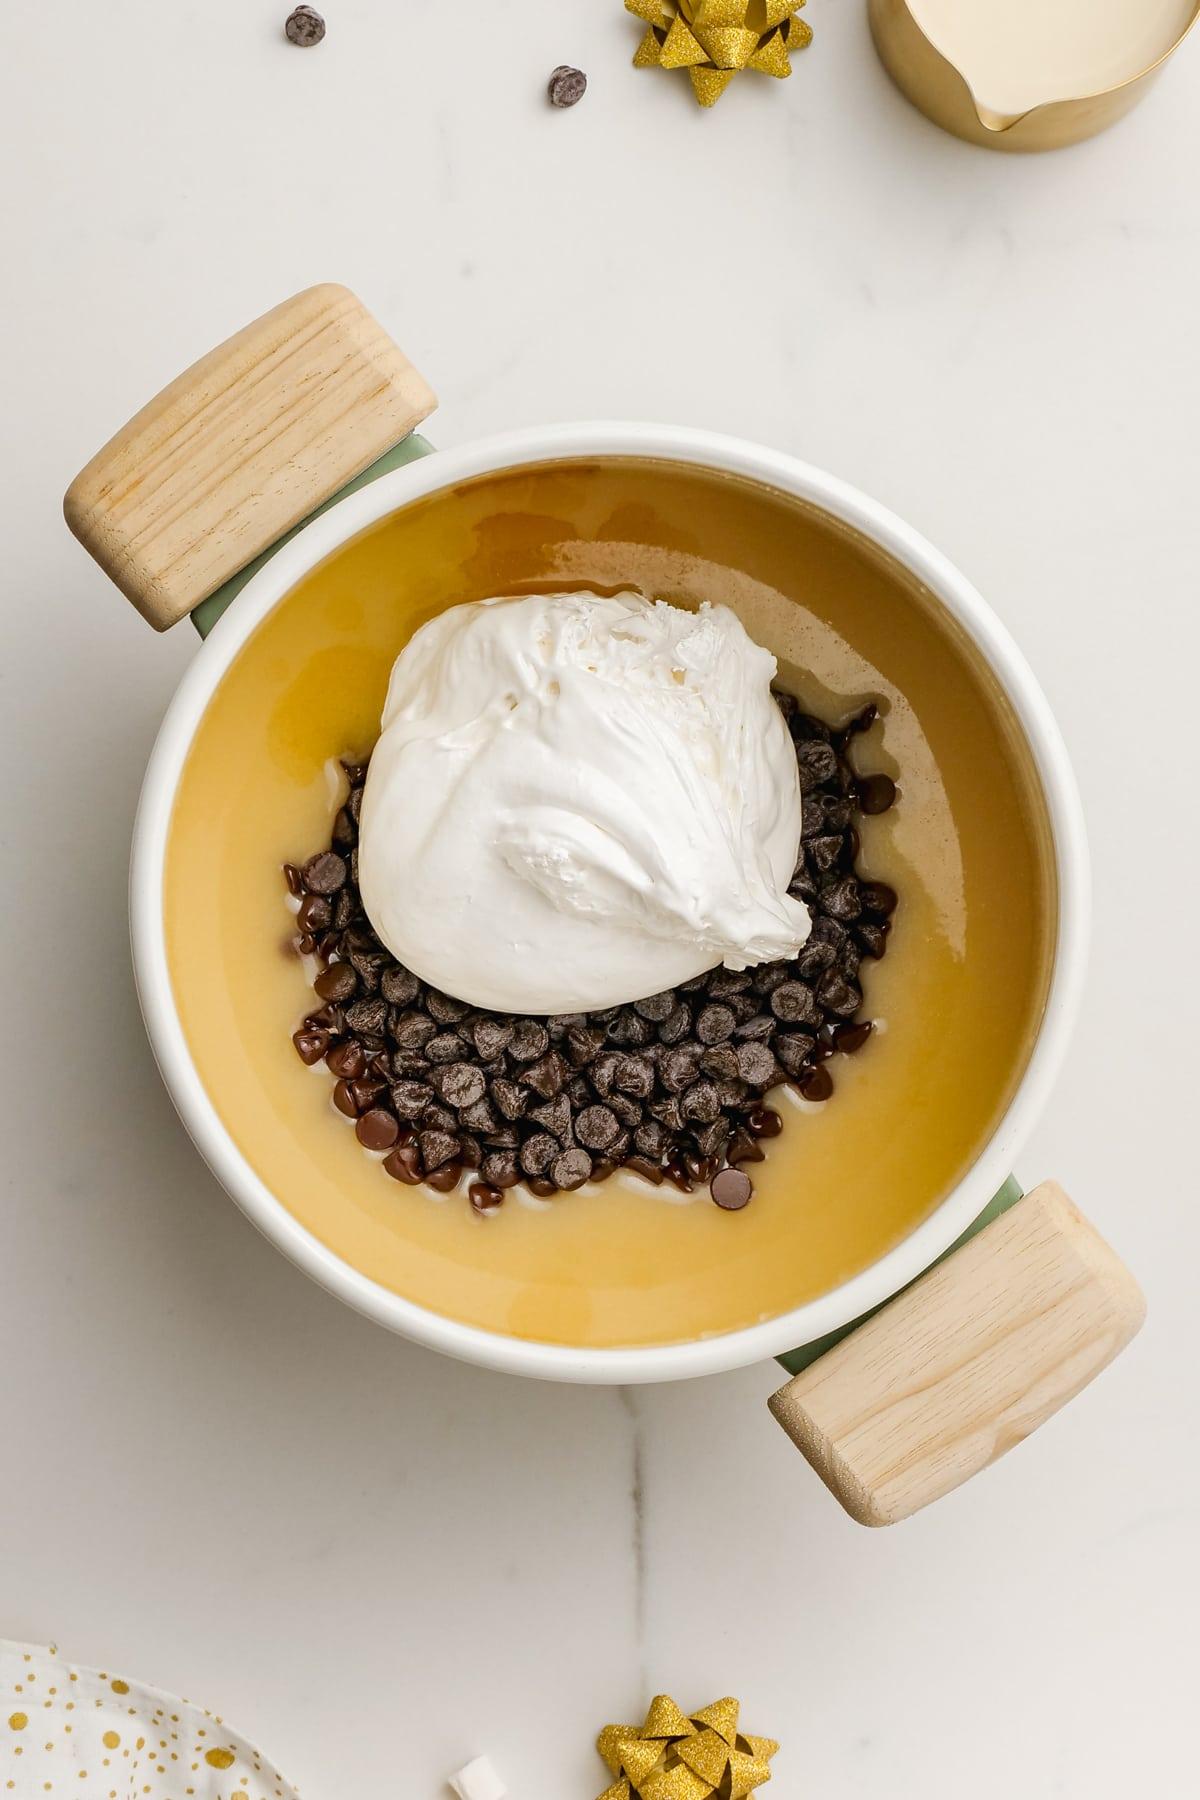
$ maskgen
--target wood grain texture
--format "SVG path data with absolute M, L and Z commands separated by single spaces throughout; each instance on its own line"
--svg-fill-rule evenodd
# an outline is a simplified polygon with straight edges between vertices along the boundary
M 63 508 L 69 527 L 148 621 L 161 631 L 177 621 L 311 511 L 413 430 L 436 405 L 434 393 L 361 302 L 343 286 L 324 283 L 290 298 L 203 357 L 153 399 L 88 464 L 68 489 Z
M 1056 1183 L 1046 1181 L 777 1392 L 769 1402 L 772 1412 L 850 1515 L 865 1525 L 893 1524 L 954 1489 L 1017 1444 L 1087 1384 L 1135 1335 L 1144 1319 L 1145 1301 L 1133 1277 Z

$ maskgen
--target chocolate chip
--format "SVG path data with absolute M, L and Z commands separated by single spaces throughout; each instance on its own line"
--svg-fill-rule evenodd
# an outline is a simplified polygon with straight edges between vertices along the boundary
M 658 1027 L 658 1035 L 660 1042 L 666 1045 L 676 1045 L 691 1031 L 691 1012 L 686 1004 L 680 1003 Z
M 668 1017 L 678 1004 L 677 996 L 675 990 L 666 990 L 660 993 L 646 997 L 633 1003 L 635 1012 L 645 1020 L 655 1023 L 660 1023 Z
M 708 1004 L 700 1011 L 696 1023 L 696 1035 L 703 1045 L 712 1046 L 724 1042 L 732 1035 L 736 1022 L 735 1014 L 728 1005 Z
M 391 1112 L 381 1108 L 371 1108 L 358 1118 L 355 1129 L 359 1141 L 365 1148 L 376 1151 L 387 1151 L 395 1146 L 400 1134 L 399 1124 Z
M 735 995 L 743 993 L 751 986 L 752 980 L 751 974 L 744 970 L 737 971 L 719 967 L 712 972 L 708 980 L 707 992 L 710 998 L 715 1001 L 726 1000 Z
M 852 921 L 858 918 L 862 910 L 857 883 L 852 876 L 845 876 L 827 885 L 820 891 L 819 904 L 823 912 L 843 923 Z
M 298 897 L 304 893 L 304 887 L 303 878 L 300 870 L 295 864 L 285 863 L 283 868 L 284 879 L 289 893 L 294 897 Z
M 813 737 L 796 745 L 796 759 L 802 795 L 809 793 L 834 776 L 838 765 L 837 757 L 831 745 Z
M 437 1023 L 445 1025 L 454 1024 L 465 1018 L 470 1009 L 465 1003 L 444 994 L 432 988 L 427 994 L 425 1004 L 430 1015 Z
M 777 1028 L 777 1019 L 771 1014 L 755 1013 L 736 1027 L 736 1035 L 739 1041 L 763 1041 L 769 1039 Z
M 821 1015 L 812 990 L 801 981 L 788 981 L 777 987 L 771 996 L 771 1009 L 776 1018 L 784 1024 L 819 1023 Z
M 587 77 L 581 70 L 567 65 L 559 65 L 552 73 L 549 79 L 547 91 L 550 104 L 557 108 L 568 108 L 574 106 L 583 97 L 587 87 Z
M 540 1197 L 548 1198 L 557 1194 L 559 1190 L 554 1182 L 546 1177 L 529 1177 L 525 1183 L 530 1192 Z
M 427 1081 L 430 1073 L 430 1066 L 424 1056 L 418 1051 L 402 1049 L 393 1050 L 390 1057 L 391 1071 L 394 1076 L 400 1079 L 409 1078 Z
M 573 1067 L 581 1069 L 593 1060 L 603 1048 L 606 1040 L 605 1032 L 598 1028 L 583 1026 L 574 1026 L 566 1033 L 564 1046 L 567 1056 Z
M 383 1159 L 383 1167 L 390 1176 L 409 1185 L 417 1185 L 421 1180 L 420 1153 L 415 1143 L 402 1143 Z
M 419 993 L 419 983 L 416 977 L 398 964 L 385 970 L 381 978 L 381 991 L 384 998 L 390 1005 L 402 1008 L 410 1006 Z
M 659 1075 L 663 1085 L 670 1092 L 679 1094 L 694 1081 L 699 1071 L 700 1047 L 693 1043 L 676 1046 L 663 1054 L 659 1066 Z
M 303 933 L 320 934 L 329 928 L 332 922 L 332 906 L 329 899 L 320 895 L 309 895 L 302 901 L 297 914 L 298 929 Z
M 334 1086 L 332 1097 L 334 1105 L 344 1116 L 353 1119 L 357 1118 L 359 1110 L 352 1084 L 348 1081 L 340 1080 Z
M 862 999 L 861 991 L 834 970 L 829 970 L 821 977 L 816 990 L 819 1001 L 827 1010 L 843 1017 L 849 1017 L 858 1009 Z
M 701 1079 L 692 1084 L 683 1094 L 681 1104 L 685 1120 L 703 1124 L 709 1123 L 716 1119 L 721 1109 L 718 1086 L 711 1079 Z
M 739 1211 L 749 1203 L 753 1190 L 753 1185 L 749 1177 L 738 1167 L 725 1167 L 713 1176 L 710 1185 L 710 1193 L 715 1203 L 724 1210 Z
M 461 1060 L 468 1052 L 468 1043 L 455 1032 L 440 1032 L 430 1039 L 425 1048 L 425 1054 L 430 1063 L 437 1065 L 443 1065 Z
M 488 1148 L 516 1150 L 520 1142 L 520 1133 L 515 1125 L 504 1124 L 494 1131 L 487 1133 L 485 1139 Z
M 602 1151 L 613 1143 L 620 1131 L 620 1123 L 616 1115 L 608 1106 L 597 1104 L 588 1107 L 579 1113 L 575 1121 L 575 1133 L 581 1145 L 590 1150 Z
M 809 839 L 805 847 L 805 852 L 808 865 L 816 875 L 828 873 L 836 867 L 842 855 L 844 844 L 843 836 L 820 836 Z
M 323 1000 L 334 1003 L 342 1003 L 357 994 L 358 982 L 355 972 L 346 962 L 336 962 L 331 964 L 317 976 L 313 983 L 314 990 Z
M 562 1153 L 562 1146 L 554 1136 L 544 1130 L 527 1137 L 520 1147 L 519 1161 L 522 1171 L 529 1176 L 543 1176 L 547 1174 L 552 1164 Z
M 624 1167 L 656 1186 L 663 1182 L 663 1170 L 656 1160 L 638 1154 L 627 1156 Z
M 424 1178 L 427 1186 L 437 1191 L 447 1192 L 457 1186 L 462 1174 L 462 1163 L 455 1160 L 427 1173 Z
M 308 1066 L 313 1066 L 325 1056 L 330 1042 L 329 1034 L 322 1030 L 300 1030 L 293 1034 L 293 1043 L 301 1060 Z
M 345 1018 L 348 1028 L 356 1033 L 370 1037 L 382 1036 L 387 1026 L 388 1010 L 386 1003 L 381 996 L 357 1001 L 346 1009 Z
M 716 1158 L 718 1162 L 723 1159 L 724 1153 L 730 1134 L 728 1122 L 724 1117 L 719 1117 L 708 1123 L 698 1126 L 694 1133 L 698 1148 L 705 1157 Z
M 544 1098 L 550 1098 L 559 1092 L 569 1076 L 569 1067 L 562 1055 L 556 1050 L 548 1053 L 523 1071 L 523 1080 Z
M 321 42 L 326 34 L 325 22 L 320 14 L 309 5 L 299 5 L 288 15 L 284 26 L 286 37 L 291 43 L 300 47 L 311 47 Z
M 549 1047 L 549 1036 L 544 1026 L 531 1019 L 518 1019 L 514 1025 L 509 1052 L 517 1062 L 533 1061 L 544 1056 Z
M 352 848 L 357 840 L 357 828 L 356 823 L 347 809 L 341 808 L 334 819 L 331 836 L 332 845 L 336 850 L 344 852 Z
M 472 1182 L 468 1188 L 468 1200 L 473 1210 L 481 1216 L 486 1216 L 498 1210 L 503 1203 L 504 1195 L 502 1190 L 481 1182 Z
M 330 1071 L 340 1078 L 351 1080 L 358 1079 L 364 1072 L 367 1059 L 362 1047 L 356 1040 L 349 1039 L 330 1050 L 326 1060 Z
M 513 1022 L 491 1015 L 479 1015 L 471 1024 L 471 1036 L 476 1052 L 484 1062 L 492 1061 L 508 1048 L 513 1036 Z
M 872 1033 L 873 1026 L 869 1019 L 851 1024 L 840 1024 L 835 1027 L 833 1035 L 835 1049 L 842 1054 L 853 1054 L 863 1047 Z
M 409 1011 L 393 1017 L 388 1025 L 389 1035 L 401 1049 L 422 1050 L 436 1034 L 436 1027 L 432 1020 L 425 1015 L 415 1011 Z
M 509 1149 L 490 1150 L 482 1159 L 481 1172 L 483 1179 L 488 1185 L 502 1189 L 507 1189 L 517 1184 L 520 1179 L 520 1170 L 515 1153 Z
M 658 1120 L 651 1119 L 645 1121 L 634 1130 L 634 1142 L 637 1153 L 658 1163 L 668 1146 L 668 1131 Z
M 500 1128 L 500 1117 L 486 1093 L 483 1097 L 463 1108 L 460 1117 L 460 1124 L 467 1130 L 484 1134 L 492 1133 Z
M 529 1117 L 530 1121 L 550 1133 L 561 1143 L 569 1142 L 572 1135 L 572 1108 L 565 1094 L 560 1093 L 552 1100 L 530 1110 Z
M 738 1069 L 735 1049 L 732 1045 L 724 1044 L 703 1050 L 700 1060 L 700 1067 L 703 1072 L 719 1080 L 737 1079 Z
M 622 1009 L 609 1028 L 608 1035 L 610 1041 L 623 1047 L 638 1048 L 650 1043 L 654 1036 L 654 1028 L 650 1021 L 632 1009 Z
M 655 1081 L 655 1066 L 647 1057 L 638 1055 L 621 1056 L 615 1070 L 612 1084 L 615 1090 L 636 1099 L 648 1099 L 653 1092 Z
M 562 1190 L 570 1191 L 584 1184 L 592 1175 L 592 1160 L 585 1149 L 575 1147 L 564 1150 L 555 1160 L 550 1171 L 551 1177 Z
M 608 1098 L 607 1104 L 616 1115 L 623 1126 L 631 1130 L 636 1128 L 643 1121 L 643 1102 L 614 1090 Z
M 821 1063 L 799 1079 L 798 1088 L 804 1099 L 814 1102 L 826 1101 L 833 1093 L 833 1081 L 828 1069 Z
M 857 929 L 857 939 L 866 954 L 877 960 L 882 958 L 886 952 L 888 937 L 888 931 L 885 923 L 871 922 L 862 922 Z
M 753 1086 L 768 1087 L 777 1079 L 777 1064 L 771 1051 L 765 1044 L 758 1042 L 742 1043 L 737 1050 L 738 1068 L 740 1079 Z
M 499 1111 L 509 1120 L 517 1120 L 524 1116 L 531 1098 L 531 1091 L 523 1085 L 498 1076 L 492 1084 L 492 1094 Z
M 317 853 L 304 864 L 301 870 L 305 887 L 310 894 L 327 896 L 335 893 L 345 885 L 348 873 L 346 861 L 339 855 L 331 851 Z
M 858 777 L 856 783 L 857 804 L 863 813 L 869 815 L 877 815 L 887 811 L 894 803 L 897 797 L 896 783 L 884 773 Z
M 485 1077 L 477 1065 L 464 1061 L 458 1061 L 437 1069 L 433 1076 L 434 1088 L 446 1104 L 460 1110 L 473 1104 L 483 1098 L 486 1090 Z
M 755 1138 L 773 1138 L 783 1131 L 783 1120 L 781 1115 L 773 1109 L 763 1106 L 755 1108 L 746 1118 L 746 1127 Z
M 391 1089 L 391 1096 L 393 1105 L 400 1116 L 411 1119 L 419 1118 L 425 1108 L 433 1100 L 433 1088 L 426 1083 L 410 1079 L 405 1079 L 394 1084 Z
M 780 1034 L 776 1036 L 773 1046 L 775 1057 L 789 1076 L 798 1076 L 811 1061 L 816 1041 L 806 1033 Z
M 677 1096 L 671 1095 L 664 1099 L 651 1101 L 648 1108 L 652 1116 L 665 1126 L 669 1132 L 677 1132 L 683 1129 L 684 1122 L 681 1103 Z
M 756 1162 L 765 1160 L 764 1153 L 756 1139 L 744 1128 L 739 1128 L 734 1134 L 726 1152 L 727 1160 L 730 1165 L 738 1165 L 745 1161 Z
M 427 1173 L 436 1169 L 455 1157 L 460 1147 L 458 1137 L 446 1131 L 434 1129 L 422 1131 L 418 1136 L 423 1164 Z

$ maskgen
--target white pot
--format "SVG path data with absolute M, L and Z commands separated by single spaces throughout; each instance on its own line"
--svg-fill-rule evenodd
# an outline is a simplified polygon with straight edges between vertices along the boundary
M 197 654 L 167 712 L 149 765 L 136 824 L 131 875 L 132 941 L 140 1001 L 160 1069 L 188 1131 L 216 1176 L 259 1229 L 319 1283 L 372 1319 L 434 1349 L 496 1369 L 544 1378 L 596 1383 L 660 1381 L 732 1369 L 822 1338 L 891 1297 L 929 1267 L 972 1223 L 1002 1184 L 1049 1096 L 1079 1003 L 1085 966 L 1089 907 L 1088 860 L 1078 794 L 1058 727 L 1032 672 L 1002 624 L 963 575 L 912 528 L 856 489 L 792 457 L 705 431 L 640 424 L 591 423 L 521 431 L 434 454 L 385 475 L 307 524 L 249 581 Z M 200 1082 L 176 1008 L 168 974 L 162 901 L 167 834 L 178 785 L 193 738 L 214 690 L 242 646 L 284 594 L 339 545 L 404 504 L 470 478 L 555 459 L 625 456 L 696 465 L 724 471 L 808 502 L 867 537 L 916 577 L 973 641 L 1006 693 L 1024 730 L 1045 796 L 1057 873 L 1058 930 L 1047 1004 L 1030 1060 L 1010 1105 L 967 1173 L 928 1218 L 895 1248 L 835 1290 L 767 1322 L 689 1343 L 637 1349 L 576 1349 L 512 1338 L 465 1325 L 420 1307 L 365 1277 L 299 1225 L 285 1203 L 258 1178 L 230 1137 Z

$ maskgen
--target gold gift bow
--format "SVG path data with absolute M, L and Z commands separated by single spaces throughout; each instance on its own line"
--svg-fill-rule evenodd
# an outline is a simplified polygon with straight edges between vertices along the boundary
M 806 0 L 625 0 L 626 9 L 646 23 L 647 29 L 633 58 L 635 67 L 686 68 L 699 104 L 708 108 L 718 100 L 736 73 L 750 69 L 782 80 L 792 73 L 790 56 L 810 44 L 813 30 L 796 16 Z
M 719 1793 L 722 1800 L 743 1800 L 771 1777 L 769 1762 L 780 1746 L 773 1740 L 741 1734 L 738 1729 L 740 1703 L 731 1696 L 718 1700 L 690 1715 L 685 1715 L 669 1695 L 655 1696 L 642 1725 L 608 1725 L 598 1734 L 597 1749 L 616 1780 L 598 1800 L 708 1800 Z

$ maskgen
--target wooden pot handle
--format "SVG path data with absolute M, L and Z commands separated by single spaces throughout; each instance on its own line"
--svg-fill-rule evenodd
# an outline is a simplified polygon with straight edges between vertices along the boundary
M 1131 1274 L 1055 1182 L 1041 1184 L 791 1380 L 768 1402 L 773 1413 L 847 1512 L 861 1524 L 893 1524 L 954 1489 L 1029 1435 L 1104 1368 L 1136 1334 L 1145 1316 L 1145 1299 Z
M 338 284 L 321 284 L 294 295 L 200 359 L 146 405 L 85 467 L 65 494 L 64 513 L 72 531 L 148 621 L 161 631 L 176 622 L 414 430 L 437 404 L 432 390 L 356 296 Z

